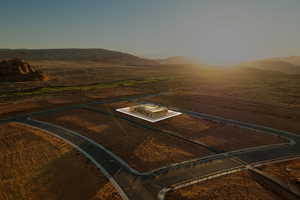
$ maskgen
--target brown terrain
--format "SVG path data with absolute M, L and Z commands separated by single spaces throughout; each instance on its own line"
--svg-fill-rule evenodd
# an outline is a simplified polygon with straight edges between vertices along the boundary
M 94 91 L 86 92 L 80 92 L 68 91 L 63 93 L 50 94 L 39 96 L 34 96 L 29 99 L 29 98 L 22 100 L 18 100 L 12 101 L 14 100 L 6 101 L 0 104 L 0 115 L 2 118 L 19 114 L 50 109 L 58 107 L 71 105 L 84 103 L 88 103 L 110 99 L 118 97 L 124 97 L 134 95 L 144 94 L 143 90 L 133 88 L 125 87 L 118 87 L 120 88 L 109 89 L 111 88 L 98 89 Z
M 0 59 L 5 59 L 13 57 L 21 57 L 28 60 L 43 60 L 58 61 L 56 60 L 63 61 L 76 61 L 74 62 L 83 61 L 90 61 L 106 63 L 122 65 L 139 65 L 143 66 L 148 65 L 155 65 L 159 63 L 157 61 L 138 57 L 130 54 L 121 52 L 103 49 L 38 49 L 34 50 L 30 49 L 22 49 L 16 50 L 4 49 L 0 49 Z
M 30 199 L 35 200 L 46 199 L 74 199 L 83 200 L 81 199 L 106 200 L 119 200 L 121 199 L 117 192 L 108 181 L 94 165 L 71 147 L 62 141 L 39 130 L 30 128 L 20 124 L 12 123 L 2 124 L 0 128 L 0 164 L 0 200 Z
M 0 61 L 0 80 L 3 81 L 8 81 L 12 82 L 25 81 L 42 80 L 46 78 L 41 72 L 36 70 L 34 66 L 33 66 L 21 59 L 11 59 L 9 60 L 4 60 Z
M 229 97 L 226 95 L 213 95 L 213 90 L 211 95 L 198 93 L 195 91 L 185 91 L 183 92 L 176 92 L 175 94 L 145 99 L 145 100 L 169 106 L 174 106 L 194 111 L 223 117 L 252 123 L 271 127 L 285 130 L 297 133 L 300 133 L 300 125 L 298 122 L 300 115 L 300 110 L 298 100 L 292 103 L 280 103 L 272 102 L 274 99 L 268 104 L 264 102 L 260 102 L 259 99 L 246 99 L 246 95 L 239 99 L 238 96 Z M 248 96 L 252 95 L 249 92 Z M 295 94 L 296 97 L 299 94 Z
M 251 147 L 255 147 L 265 145 L 284 143 L 289 142 L 281 137 L 266 134 L 247 129 L 242 129 L 238 127 L 229 125 L 222 125 L 222 126 L 206 130 L 197 135 L 193 137 L 194 140 L 201 142 L 220 150 L 229 151 L 237 150 Z
M 288 185 L 291 189 L 292 188 L 297 191 L 300 192 L 300 159 L 296 159 L 291 161 L 276 163 L 277 164 L 266 165 L 260 168 L 263 172 L 267 173 L 277 178 L 281 181 Z
M 292 56 L 290 57 L 285 57 L 273 58 L 255 61 L 242 63 L 241 62 L 240 66 L 247 67 L 251 67 L 259 69 L 266 70 L 276 71 L 289 74 L 300 74 L 300 56 Z
M 218 68 L 201 65 L 182 64 L 159 64 L 159 61 L 148 60 L 117 52 L 94 50 L 85 51 L 77 50 L 1 50 L 0 59 L 8 59 L 18 57 L 28 60 L 27 68 L 11 67 L 14 71 L 11 77 L 6 70 L 3 79 L 13 77 L 0 83 L 0 118 L 7 118 L 19 114 L 70 105 L 141 94 L 168 91 L 173 92 L 164 96 L 140 99 L 194 111 L 267 126 L 293 132 L 300 134 L 300 75 L 272 69 L 273 64 L 268 63 L 268 68 L 263 69 L 255 66 Z M 0 129 L 0 138 L 3 143 L 0 147 L 1 163 L 0 169 L 1 194 L 0 199 L 48 199 L 106 199 L 118 199 L 116 192 L 103 175 L 80 154 L 60 141 L 41 132 L 14 124 L 5 124 Z M 134 126 L 130 123 L 117 117 L 122 115 L 111 110 L 129 104 L 119 103 L 120 104 L 94 107 L 105 112 L 110 112 L 111 116 L 104 115 L 84 110 L 74 110 L 35 118 L 58 124 L 79 132 L 112 150 L 116 154 L 129 163 L 131 167 L 144 171 L 148 171 L 165 165 L 211 154 L 207 150 L 184 141 L 161 133 Z M 179 133 L 192 139 L 206 143 L 216 148 L 231 150 L 258 145 L 281 143 L 282 139 L 267 135 L 194 118 L 182 115 L 151 125 Z M 171 199 L 245 199 L 276 199 L 273 195 L 251 179 L 248 172 L 219 178 L 169 194 Z M 29 78 L 36 68 L 48 79 L 43 81 L 39 78 Z M 282 171 L 281 175 L 294 180 L 292 170 L 287 173 Z M 277 61 L 275 68 L 289 68 L 285 67 Z M 297 59 L 293 57 L 292 65 L 297 65 Z M 138 122 L 148 124 L 135 119 Z
M 180 140 L 176 138 L 140 127 L 137 127 L 126 121 L 108 115 L 104 115 L 89 111 L 77 109 L 60 113 L 37 117 L 37 119 L 60 125 L 80 133 L 92 139 L 98 143 L 104 146 L 129 163 L 130 166 L 140 171 L 148 171 L 174 163 L 209 155 L 212 153 L 200 146 Z
M 138 123 L 149 125 L 156 127 L 162 130 L 166 130 L 180 135 L 194 141 L 203 143 L 209 146 L 213 147 L 218 150 L 229 151 L 237 150 L 245 148 L 274 144 L 283 143 L 288 142 L 283 138 L 263 133 L 254 131 L 249 129 L 243 129 L 236 126 L 227 125 L 202 119 L 197 118 L 184 114 L 154 123 L 149 122 L 136 118 L 131 118 Z M 125 114 L 121 113 L 115 111 L 115 109 L 135 105 L 139 102 L 133 103 L 122 102 L 120 103 L 114 103 L 106 105 L 107 106 L 104 110 L 110 108 L 113 113 L 118 116 L 126 116 Z M 103 105 L 97 106 L 100 110 Z
M 220 200 L 279 200 L 281 199 L 271 192 L 267 190 L 254 180 L 248 172 L 244 171 L 208 180 L 191 186 L 167 193 L 166 200 Z

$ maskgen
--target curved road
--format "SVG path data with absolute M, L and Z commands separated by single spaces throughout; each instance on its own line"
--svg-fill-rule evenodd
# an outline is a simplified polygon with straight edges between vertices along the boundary
M 83 136 L 75 132 L 56 125 L 51 124 L 46 122 L 26 118 L 24 119 L 15 120 L 15 122 L 21 123 L 30 126 L 34 128 L 38 128 L 51 134 L 62 139 L 73 146 L 82 153 L 96 165 L 112 183 L 120 193 L 123 199 L 127 200 L 128 199 L 155 199 L 155 197 L 142 187 L 138 180 L 140 174 L 128 166 L 125 162 L 109 151 L 102 146 Z
M 157 199 L 157 194 L 163 189 L 175 184 L 188 184 L 196 180 L 201 180 L 209 175 L 216 176 L 236 170 L 241 170 L 247 168 L 250 163 L 253 167 L 256 163 L 260 163 L 288 157 L 300 156 L 300 137 L 296 134 L 276 129 L 225 118 L 185 110 L 178 108 L 173 109 L 192 116 L 206 119 L 230 124 L 244 128 L 248 128 L 283 137 L 288 138 L 290 142 L 288 144 L 272 145 L 254 148 L 250 148 L 232 152 L 222 153 L 216 152 L 215 155 L 174 164 L 170 166 L 166 166 L 156 170 L 146 173 L 140 173 L 129 166 L 121 159 L 107 149 L 88 138 L 83 136 L 78 133 L 56 125 L 31 119 L 30 116 L 41 115 L 80 108 L 90 109 L 89 106 L 96 104 L 102 104 L 123 101 L 129 101 L 145 97 L 161 95 L 165 93 L 160 94 L 140 95 L 112 99 L 103 101 L 68 106 L 20 115 L 0 120 L 0 124 L 13 121 L 25 124 L 46 131 L 51 134 L 64 140 L 75 147 L 95 164 L 110 180 L 120 193 L 123 199 L 146 200 Z M 152 127 L 143 127 L 147 129 Z

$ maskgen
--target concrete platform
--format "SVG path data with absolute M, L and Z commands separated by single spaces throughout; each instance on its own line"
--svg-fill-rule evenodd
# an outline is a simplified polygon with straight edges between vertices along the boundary
M 156 118 L 155 119 L 142 115 L 142 114 L 130 112 L 130 107 L 126 107 L 124 108 L 116 109 L 116 111 L 126 114 L 142 119 L 153 123 L 166 119 L 182 114 L 182 113 L 170 110 L 169 109 L 167 115 L 162 117 Z

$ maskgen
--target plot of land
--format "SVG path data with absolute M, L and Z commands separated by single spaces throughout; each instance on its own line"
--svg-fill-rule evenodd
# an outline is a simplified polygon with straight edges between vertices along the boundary
M 138 104 L 139 103 L 124 101 L 120 101 L 122 102 L 117 102 L 101 105 L 96 107 L 103 109 L 103 107 L 110 108 L 111 110 L 115 110 L 120 108 L 133 106 Z
M 285 183 L 290 187 L 300 193 L 300 159 L 295 159 L 297 160 L 293 160 L 285 162 L 278 163 L 270 165 L 266 165 L 262 167 L 261 166 L 261 170 L 277 178 L 278 178 Z
M 229 175 L 228 175 L 213 179 L 197 184 L 168 193 L 165 200 L 212 200 L 280 200 L 280 198 L 276 196 L 271 192 L 265 189 L 251 178 L 251 175 L 247 172 L 241 172 Z
M 182 115 L 166 120 L 160 122 L 156 124 L 155 125 L 160 128 L 166 129 L 172 131 L 177 132 L 186 137 L 193 138 L 199 136 L 199 132 L 200 133 L 208 129 L 210 129 L 219 126 L 219 124 L 211 121 L 199 119 L 190 116 L 185 114 L 182 114 Z
M 49 94 L 44 96 L 35 96 L 30 99 L 26 99 L 22 101 L 15 101 L 8 103 L 0 103 L 0 118 L 9 117 L 13 116 L 17 114 L 27 113 L 36 111 L 40 111 L 48 109 L 56 108 L 60 106 L 64 106 L 91 102 L 104 100 L 105 99 L 109 99 L 134 95 L 142 94 L 142 91 L 133 88 L 123 87 L 117 87 L 113 89 L 109 88 L 98 89 L 87 92 L 83 90 L 84 91 L 66 91 L 62 94 L 57 94 L 53 95 Z
M 185 109 L 285 130 L 300 134 L 300 80 L 299 75 L 290 75 L 246 68 L 220 68 L 182 65 L 174 66 L 139 66 L 109 65 L 98 62 L 85 61 L 80 59 L 73 61 L 58 60 L 54 59 L 35 62 L 51 78 L 44 82 L 35 82 L 3 83 L 0 87 L 0 118 L 62 106 L 142 93 L 157 93 L 168 90 L 176 93 L 146 100 Z M 49 200 L 56 199 L 90 199 L 111 200 L 120 199 L 112 185 L 81 155 L 64 143 L 41 132 L 14 124 L 0 125 L 0 199 L 8 200 L 13 199 Z M 80 110 L 47 116 L 41 118 L 80 132 L 112 150 L 135 168 L 147 171 L 168 164 L 210 154 L 199 147 L 165 135 L 161 133 L 131 126 L 127 122 L 116 117 L 123 114 L 117 114 L 109 108 L 105 107 L 105 112 L 112 113 L 111 117 L 90 114 Z M 196 119 L 186 115 L 181 115 L 152 125 L 159 128 L 175 132 L 189 138 L 226 151 L 266 144 L 280 143 L 280 139 L 267 135 L 220 124 L 216 124 L 209 121 Z M 169 194 L 167 199 L 193 199 L 268 200 L 277 198 L 254 181 L 249 174 L 244 172 L 207 181 Z M 266 167 L 262 170 L 279 177 L 291 186 L 298 177 L 298 163 L 289 163 L 282 165 L 277 164 Z M 149 123 L 135 118 L 134 121 L 145 125 Z M 119 102 L 118 108 L 123 107 Z
M 234 119 L 238 120 L 266 126 L 290 131 L 292 132 L 299 133 L 300 129 L 300 125 L 298 122 L 299 116 L 299 107 L 295 108 L 286 108 L 279 104 L 277 105 L 267 104 L 260 102 L 256 102 L 252 99 L 245 100 L 243 99 L 238 99 L 231 97 L 217 96 L 201 95 L 201 93 L 193 92 L 179 92 L 174 94 L 155 97 L 143 99 L 143 100 L 163 104 L 167 106 L 174 106 L 197 112 L 220 116 L 225 118 Z
M 161 129 L 171 131 L 194 141 L 200 142 L 219 150 L 228 151 L 236 150 L 250 147 L 254 147 L 264 145 L 276 144 L 281 143 L 287 142 L 288 141 L 280 137 L 258 132 L 248 129 L 244 129 L 234 126 L 226 125 L 215 122 L 194 117 L 184 114 L 180 115 L 172 118 L 163 120 L 155 123 L 149 123 L 143 120 L 138 119 L 129 116 L 125 116 L 139 123 L 146 124 Z M 134 105 L 134 103 L 121 102 L 123 103 L 116 103 L 105 105 L 98 106 L 99 109 L 104 111 L 111 112 L 118 116 L 121 114 L 114 112 L 114 109 L 119 106 L 127 106 Z
M 62 141 L 39 130 L 30 128 L 21 124 L 13 123 L 0 125 L 0 200 L 7 200 L 26 199 L 37 200 L 76 199 L 80 200 L 84 199 L 117 200 L 121 199 L 118 193 L 109 182 L 91 162 L 86 159 L 78 152 Z
M 160 121 L 165 120 L 169 118 L 170 118 L 177 116 L 182 114 L 179 112 L 174 111 L 170 110 L 168 110 L 166 114 L 164 116 L 156 118 L 148 117 L 144 115 L 139 113 L 133 112 L 130 111 L 130 107 L 124 107 L 126 108 L 117 109 L 116 111 L 120 112 L 124 114 L 129 115 L 134 117 L 139 118 L 146 121 L 154 123 Z
M 231 151 L 236 150 L 252 147 L 256 147 L 264 145 L 278 144 L 287 142 L 288 141 L 280 137 L 266 134 L 247 129 L 244 129 L 237 127 L 229 125 L 222 125 L 224 126 L 217 127 L 204 131 L 194 138 L 194 140 L 201 142 L 213 147 L 227 151 Z
M 229 151 L 241 149 L 250 147 L 254 147 L 264 145 L 275 144 L 287 142 L 286 140 L 279 137 L 262 133 L 247 129 L 243 129 L 238 127 L 216 123 L 211 121 L 205 120 L 200 119 L 186 115 L 182 115 L 174 118 L 157 123 L 156 126 L 163 129 L 170 130 L 190 139 L 194 141 L 200 142 L 220 150 Z
M 118 118 L 113 115 L 105 115 L 81 109 L 77 109 L 62 113 L 58 113 L 50 115 L 38 117 L 38 119 L 57 124 L 78 132 L 94 140 L 98 143 L 106 147 L 126 161 L 132 167 L 142 171 L 147 171 L 174 163 L 205 156 L 212 154 L 208 150 L 198 145 L 183 141 L 173 137 L 154 131 L 142 127 L 138 127 L 127 121 Z
M 214 122 L 193 117 L 190 116 L 185 114 L 183 114 L 170 118 L 154 123 L 148 123 L 147 121 L 138 119 L 136 118 L 130 118 L 133 120 L 139 123 L 143 123 L 149 125 L 159 128 L 180 133 L 184 136 L 193 138 L 193 136 L 198 135 L 199 135 L 199 132 L 206 130 L 213 127 L 219 126 L 219 124 Z M 117 102 L 115 103 L 105 104 L 96 106 L 98 109 L 104 111 L 113 113 L 113 114 L 118 116 L 129 117 L 125 114 L 120 114 L 119 112 L 115 112 L 116 109 L 124 107 L 128 107 L 133 106 L 139 104 L 138 102 Z

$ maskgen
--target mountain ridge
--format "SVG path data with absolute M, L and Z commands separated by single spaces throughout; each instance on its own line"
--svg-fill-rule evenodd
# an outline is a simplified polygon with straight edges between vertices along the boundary
M 243 62 L 238 65 L 240 67 L 248 67 L 260 69 L 265 70 L 277 71 L 289 74 L 300 74 L 300 56 L 293 56 L 289 57 L 276 57 L 267 59 L 263 59 L 254 61 L 247 62 Z
M 76 61 L 91 61 L 107 63 L 113 64 L 132 65 L 142 65 L 146 66 L 151 65 L 156 65 L 159 63 L 154 60 L 143 58 L 127 53 L 116 51 L 104 49 L 96 48 L 91 49 L 69 48 L 63 49 L 0 49 L 0 60 L 3 59 L 20 58 L 31 61 L 36 60 L 53 60 Z

